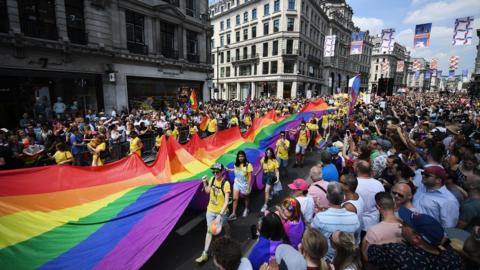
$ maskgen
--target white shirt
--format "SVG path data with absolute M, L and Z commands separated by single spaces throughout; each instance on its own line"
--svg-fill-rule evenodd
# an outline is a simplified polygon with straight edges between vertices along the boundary
M 300 204 L 304 219 L 307 223 L 311 223 L 312 220 L 314 215 L 315 204 L 313 199 L 311 196 L 307 195 L 307 196 L 296 197 Z
M 373 225 L 379 223 L 379 212 L 376 207 L 375 196 L 378 192 L 383 192 L 385 190 L 382 184 L 377 180 L 373 178 L 365 178 L 357 177 L 358 185 L 356 191 L 362 198 L 364 202 L 364 207 L 363 218 L 359 221 L 361 221 L 361 227 L 362 231 L 366 231 Z

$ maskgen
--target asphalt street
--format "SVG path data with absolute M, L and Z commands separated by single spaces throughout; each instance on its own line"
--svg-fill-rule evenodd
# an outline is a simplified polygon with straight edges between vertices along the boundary
M 143 270 L 152 269 L 178 269 L 182 270 L 201 269 L 215 269 L 211 257 L 208 262 L 203 265 L 199 265 L 194 261 L 201 253 L 203 249 L 206 230 L 205 212 L 201 212 L 190 209 L 187 209 L 163 243 L 149 260 L 145 264 L 142 268 Z M 258 191 L 251 193 L 250 214 L 245 218 L 240 217 L 243 210 L 243 202 L 241 201 L 237 210 L 238 220 L 230 222 L 231 230 L 231 236 L 241 244 L 244 253 L 248 251 L 255 242 L 251 237 L 251 225 L 256 225 L 259 217 L 261 216 L 260 209 L 263 204 L 263 192 Z M 287 185 L 295 179 L 300 177 L 306 179 L 308 178 L 310 168 L 319 162 L 319 154 L 316 152 L 307 152 L 305 160 L 305 166 L 302 168 L 293 168 L 294 161 L 293 154 L 290 154 L 289 164 L 286 176 L 281 179 L 283 186 L 283 190 L 281 194 L 274 197 L 269 206 L 274 205 L 290 193 Z

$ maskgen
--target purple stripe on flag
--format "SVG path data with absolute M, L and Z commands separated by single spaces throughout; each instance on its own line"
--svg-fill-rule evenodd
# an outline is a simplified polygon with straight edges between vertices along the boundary
M 149 211 L 140 222 L 136 224 L 128 234 L 118 243 L 116 247 L 97 264 L 94 269 L 139 269 L 150 257 L 166 238 L 182 214 L 197 190 L 200 181 L 187 181 L 189 182 L 175 184 L 169 193 L 162 197 L 158 204 Z

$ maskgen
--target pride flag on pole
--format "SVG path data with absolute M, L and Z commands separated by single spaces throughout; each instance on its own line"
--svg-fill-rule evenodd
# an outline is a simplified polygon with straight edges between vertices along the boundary
M 195 89 L 192 88 L 191 91 L 190 99 L 189 100 L 190 108 L 195 111 L 198 109 L 198 103 L 196 94 Z
M 209 117 L 207 116 L 209 115 L 205 115 L 202 119 L 199 125 L 199 127 L 201 131 L 205 131 L 208 127 L 208 125 L 210 121 Z
M 351 97 L 351 101 L 349 107 L 349 114 L 350 116 L 353 112 L 353 107 L 355 106 L 357 99 L 359 95 L 360 88 L 361 82 L 360 75 L 357 75 L 355 76 L 349 80 L 350 93 Z

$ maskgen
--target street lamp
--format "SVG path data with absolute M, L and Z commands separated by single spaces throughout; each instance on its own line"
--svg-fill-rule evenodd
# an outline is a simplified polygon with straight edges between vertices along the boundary
M 218 50 L 222 47 L 221 46 L 217 46 L 216 49 L 217 54 L 216 59 L 217 70 L 216 81 L 216 88 L 214 89 L 214 93 L 216 89 L 216 91 L 220 97 L 219 80 L 219 75 L 220 77 L 219 70 L 219 63 L 220 65 L 219 59 L 219 55 L 220 51 Z M 227 49 L 229 48 L 228 45 L 225 45 L 224 48 Z

